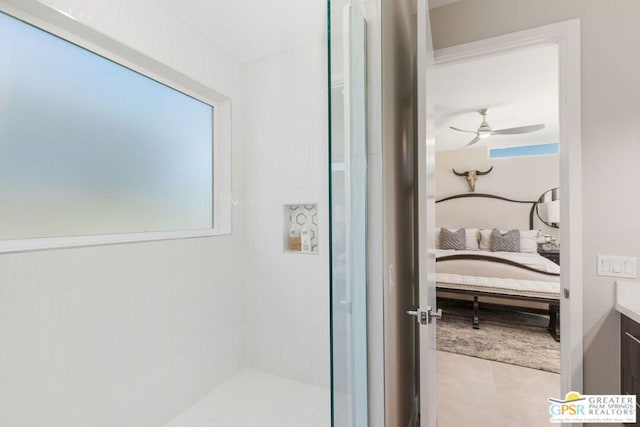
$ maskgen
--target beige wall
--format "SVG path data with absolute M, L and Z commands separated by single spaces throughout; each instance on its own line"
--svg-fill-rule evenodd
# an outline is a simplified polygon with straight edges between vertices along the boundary
M 640 32 L 637 27 L 640 14 L 640 2 L 629 0 L 604 1 L 600 0 L 463 0 L 457 3 L 432 10 L 432 28 L 435 47 L 440 48 L 570 19 L 580 18 L 582 30 L 582 109 L 584 256 L 584 393 L 619 393 L 619 316 L 614 309 L 614 279 L 595 276 L 596 254 L 616 254 L 640 257 L 640 250 L 636 238 L 640 233 L 640 199 L 635 184 L 640 181 L 640 137 L 638 131 L 638 100 L 640 96 L 640 79 L 637 71 L 640 67 Z
M 494 194 L 509 198 L 521 200 L 536 200 L 544 191 L 559 186 L 559 162 L 558 155 L 550 155 L 506 158 L 486 159 L 481 163 L 468 162 L 466 149 L 441 151 L 436 153 L 436 197 L 440 198 L 469 191 L 465 177 L 456 176 L 451 170 L 455 168 L 459 172 L 463 172 L 472 168 L 479 170 L 486 170 L 493 166 L 493 170 L 487 175 L 479 176 L 476 182 L 476 192 Z
M 466 178 L 457 176 L 451 170 L 455 169 L 460 172 L 471 169 L 486 170 L 493 165 L 493 170 L 487 175 L 479 176 L 476 182 L 476 192 L 496 195 L 517 200 L 537 200 L 545 191 L 559 186 L 559 155 L 549 155 L 488 159 L 488 150 L 485 146 L 470 150 L 464 149 L 440 151 L 436 153 L 436 199 L 468 192 L 468 188 Z M 517 218 L 509 218 L 509 224 L 516 219 L 520 227 L 528 227 L 530 205 L 520 205 L 501 202 L 488 203 L 479 205 L 485 207 L 479 217 L 477 209 L 459 210 L 460 205 L 449 202 L 436 205 L 436 225 L 456 227 L 466 225 L 473 227 L 507 226 L 507 223 L 500 223 L 499 219 L 505 215 L 518 215 Z M 559 238 L 559 230 L 546 226 L 534 216 L 534 227 L 542 230 L 543 234 L 551 234 Z M 462 218 L 464 223 L 449 223 L 438 219 Z M 483 222 L 480 218 L 488 218 L 498 221 L 498 223 Z M 473 202 L 469 199 L 465 199 L 464 206 Z

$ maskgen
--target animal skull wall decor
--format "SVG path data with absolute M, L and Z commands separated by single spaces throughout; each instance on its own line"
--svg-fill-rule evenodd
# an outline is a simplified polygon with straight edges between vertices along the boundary
M 458 172 L 453 169 L 453 173 L 458 176 L 462 176 L 466 177 L 467 182 L 469 190 L 469 192 L 475 192 L 475 184 L 478 176 L 485 175 L 489 173 L 493 170 L 493 165 L 491 168 L 485 171 L 471 170 L 462 173 Z

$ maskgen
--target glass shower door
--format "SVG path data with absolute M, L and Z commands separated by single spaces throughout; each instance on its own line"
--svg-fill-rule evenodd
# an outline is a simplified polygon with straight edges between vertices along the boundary
M 359 6 L 344 0 L 329 0 L 329 63 L 330 123 L 329 142 L 330 160 L 331 280 L 332 414 L 333 426 L 364 427 L 368 425 L 367 366 L 367 317 L 366 306 L 367 266 L 366 211 L 367 207 L 366 128 L 366 40 L 365 18 Z

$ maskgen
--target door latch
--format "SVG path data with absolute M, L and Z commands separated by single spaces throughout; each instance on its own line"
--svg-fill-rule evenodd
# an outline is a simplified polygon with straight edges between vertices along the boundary
M 414 310 L 410 310 L 405 313 L 411 316 L 415 316 L 418 324 L 425 325 L 432 323 L 433 319 L 438 319 L 438 320 L 442 318 L 442 309 L 438 309 L 434 313 L 429 305 L 426 312 L 418 308 Z
M 407 311 L 406 313 L 411 316 L 415 316 L 418 324 L 426 325 L 428 322 L 428 314 L 418 308 L 416 309 Z

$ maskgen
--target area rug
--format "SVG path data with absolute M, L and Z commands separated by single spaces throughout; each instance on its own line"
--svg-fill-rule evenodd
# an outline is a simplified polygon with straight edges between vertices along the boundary
M 546 329 L 549 317 L 535 314 L 493 309 L 480 309 L 480 329 L 472 329 L 472 306 L 453 302 L 439 301 L 439 308 L 443 308 L 443 318 L 437 322 L 437 350 L 444 351 L 556 373 L 560 373 L 560 344 L 554 340 Z

